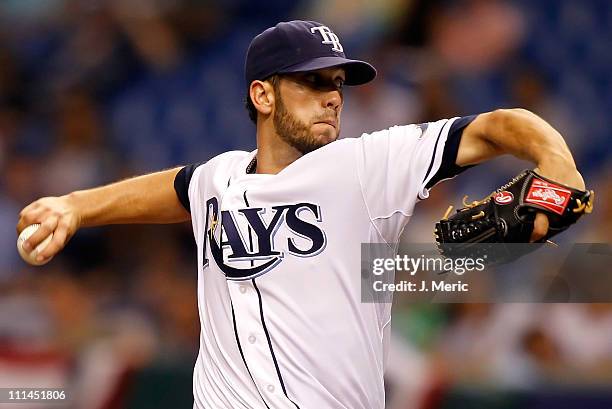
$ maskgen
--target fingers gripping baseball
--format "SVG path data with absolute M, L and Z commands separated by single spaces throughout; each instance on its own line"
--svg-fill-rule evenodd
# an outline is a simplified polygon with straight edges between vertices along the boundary
M 38 256 L 39 260 L 47 260 L 54 256 L 63 249 L 66 244 L 79 228 L 79 218 L 76 209 L 63 197 L 47 197 L 38 200 L 27 206 L 20 213 L 17 228 L 18 235 L 25 227 L 39 222 L 40 226 L 36 232 L 24 242 L 23 246 L 26 251 L 30 251 L 38 246 L 47 237 L 51 234 L 53 234 L 51 241 Z

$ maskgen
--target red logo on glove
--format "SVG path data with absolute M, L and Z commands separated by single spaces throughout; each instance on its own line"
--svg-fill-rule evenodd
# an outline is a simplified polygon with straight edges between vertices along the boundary
M 572 192 L 560 186 L 538 179 L 534 179 L 525 199 L 525 202 L 536 204 L 560 215 L 562 215 L 567 206 Z
M 511 203 L 514 199 L 514 197 L 512 193 L 508 191 L 500 191 L 502 192 L 497 193 L 493 196 L 493 200 L 499 205 L 503 205 Z

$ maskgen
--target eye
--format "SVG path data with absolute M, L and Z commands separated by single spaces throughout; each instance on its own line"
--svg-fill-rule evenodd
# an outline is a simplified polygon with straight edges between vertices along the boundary
M 313 73 L 309 74 L 308 74 L 303 78 L 309 83 L 314 84 L 318 83 L 318 79 L 319 80 L 317 75 Z
M 343 89 L 345 81 L 345 80 L 340 78 L 335 81 L 335 83 L 338 89 Z

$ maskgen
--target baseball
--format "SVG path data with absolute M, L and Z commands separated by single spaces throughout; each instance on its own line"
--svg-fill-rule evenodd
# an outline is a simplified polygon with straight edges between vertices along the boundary
M 50 242 L 54 234 L 51 234 L 44 239 L 38 246 L 29 253 L 23 248 L 23 243 L 37 231 L 41 224 L 33 224 L 26 227 L 20 234 L 17 240 L 17 248 L 19 253 L 23 260 L 32 265 L 38 266 L 46 264 L 52 259 L 50 258 L 41 262 L 37 261 L 36 258 L 40 253 Z

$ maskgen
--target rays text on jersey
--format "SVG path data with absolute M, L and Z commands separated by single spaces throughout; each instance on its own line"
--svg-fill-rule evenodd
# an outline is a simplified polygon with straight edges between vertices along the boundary
M 202 258 L 204 267 L 208 267 L 210 255 L 229 280 L 244 280 L 253 278 L 269 271 L 281 263 L 286 253 L 299 257 L 312 257 L 322 252 L 326 245 L 326 235 L 321 227 L 322 217 L 320 206 L 306 202 L 273 206 L 268 208 L 258 207 L 250 207 L 232 210 L 219 210 L 219 201 L 215 196 L 206 201 L 206 220 Z M 280 239 L 275 240 L 277 233 L 284 226 L 287 234 Z

